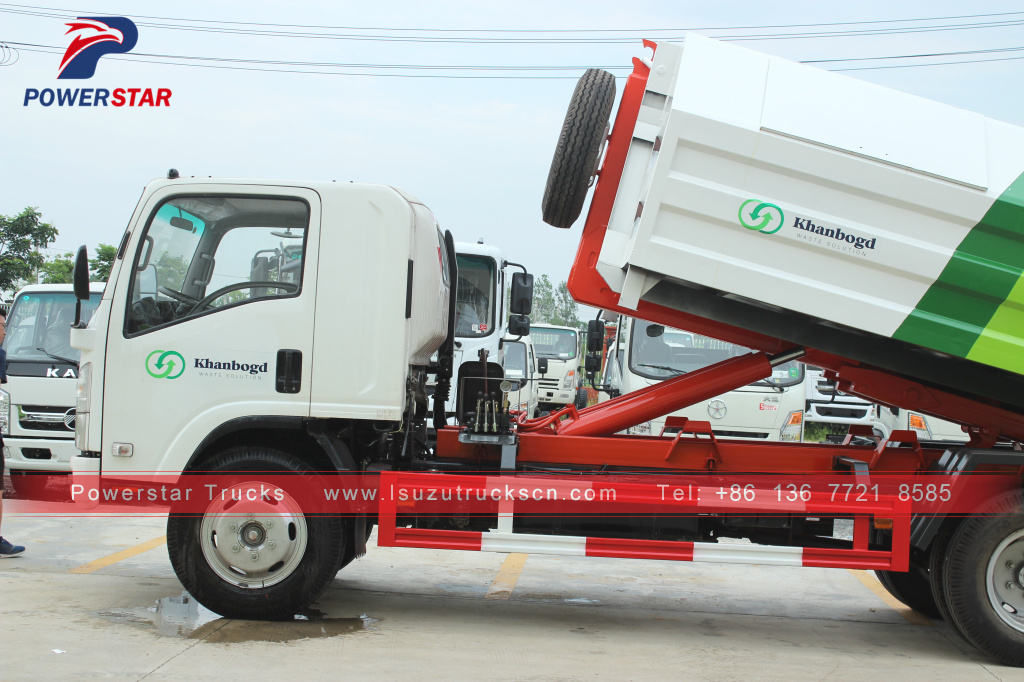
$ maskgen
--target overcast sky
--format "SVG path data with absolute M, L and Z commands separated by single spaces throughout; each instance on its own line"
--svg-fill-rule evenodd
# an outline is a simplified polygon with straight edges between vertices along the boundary
M 14 49 L 0 52 L 10 63 L 0 67 L 0 214 L 11 215 L 33 205 L 61 231 L 55 245 L 65 250 L 119 241 L 145 183 L 175 167 L 182 175 L 337 180 L 397 185 L 423 200 L 459 241 L 483 239 L 502 248 L 506 257 L 558 282 L 567 278 L 583 221 L 570 230 L 555 230 L 540 221 L 540 202 L 553 148 L 575 80 L 588 67 L 622 67 L 612 72 L 624 78 L 633 56 L 646 56 L 640 37 L 680 39 L 688 29 L 726 38 L 747 37 L 736 44 L 797 60 L 828 60 L 940 53 L 937 57 L 822 63 L 829 69 L 983 60 L 972 64 L 848 71 L 850 75 L 1024 126 L 1024 14 L 1020 2 L 785 2 L 438 2 L 125 2 L 90 0 L 80 4 L 51 0 L 42 5 L 0 4 L 0 42 Z M 127 16 L 139 26 L 138 44 L 129 56 L 102 58 L 92 80 L 57 80 L 58 63 L 69 42 L 64 24 L 72 16 Z M 25 90 L 59 87 L 159 87 L 173 90 L 170 108 L 23 107 Z M 567 70 L 366 69 L 349 64 L 457 66 L 562 66 Z M 166 55 L 248 61 L 177 60 L 168 65 Z M 451 76 L 444 78 L 345 75 L 358 73 Z M 843 22 L 889 22 L 777 28 L 784 25 L 836 24 Z M 781 39 L 756 38 L 781 32 L 792 36 Z M 941 53 L 1001 50 L 963 55 Z

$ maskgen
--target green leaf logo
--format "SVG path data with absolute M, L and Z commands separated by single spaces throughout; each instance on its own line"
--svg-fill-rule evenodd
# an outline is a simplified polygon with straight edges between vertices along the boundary
M 784 213 L 777 205 L 765 202 L 758 199 L 750 199 L 741 204 L 738 214 L 740 224 L 746 229 L 767 234 L 774 234 L 780 230 L 784 222 Z
M 175 379 L 181 376 L 185 368 L 185 362 L 183 357 L 179 352 L 171 351 L 155 350 L 146 357 L 145 368 L 148 374 L 154 378 L 161 379 Z

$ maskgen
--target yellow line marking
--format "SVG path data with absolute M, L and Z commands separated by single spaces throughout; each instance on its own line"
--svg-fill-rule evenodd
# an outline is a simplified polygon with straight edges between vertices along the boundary
M 505 600 L 509 599 L 526 562 L 528 554 L 522 553 L 510 553 L 503 562 L 498 573 L 485 596 L 486 599 L 500 599 Z
M 931 626 L 935 624 L 928 618 L 914 611 L 893 597 L 877 579 L 873 573 L 864 570 L 846 569 L 863 584 L 912 625 Z
M 71 569 L 67 572 L 77 574 L 87 574 L 142 553 L 166 543 L 166 536 L 161 536 L 125 550 L 110 555 L 75 568 Z

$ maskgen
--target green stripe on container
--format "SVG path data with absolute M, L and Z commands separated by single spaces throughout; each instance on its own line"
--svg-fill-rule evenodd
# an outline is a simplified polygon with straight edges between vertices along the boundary
M 973 359 L 1005 369 L 1018 365 L 1007 357 L 1012 339 L 1024 337 L 1021 303 L 1008 301 L 1024 273 L 1024 175 L 1021 175 L 991 206 L 981 221 L 968 233 L 938 278 L 894 335 L 895 338 L 962 357 L 975 353 Z M 994 322 L 990 334 L 985 333 Z
M 1024 375 L 1024 276 L 1018 281 L 1005 302 L 999 307 L 966 358 L 1019 373 Z

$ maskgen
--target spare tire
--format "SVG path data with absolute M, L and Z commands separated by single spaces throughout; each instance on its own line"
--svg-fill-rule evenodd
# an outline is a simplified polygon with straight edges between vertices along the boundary
M 615 94 L 615 79 L 611 73 L 598 69 L 589 69 L 579 80 L 572 96 L 552 161 L 542 202 L 542 214 L 544 222 L 559 228 L 569 228 L 581 213 L 591 178 L 596 172 L 600 153 L 605 139 Z

